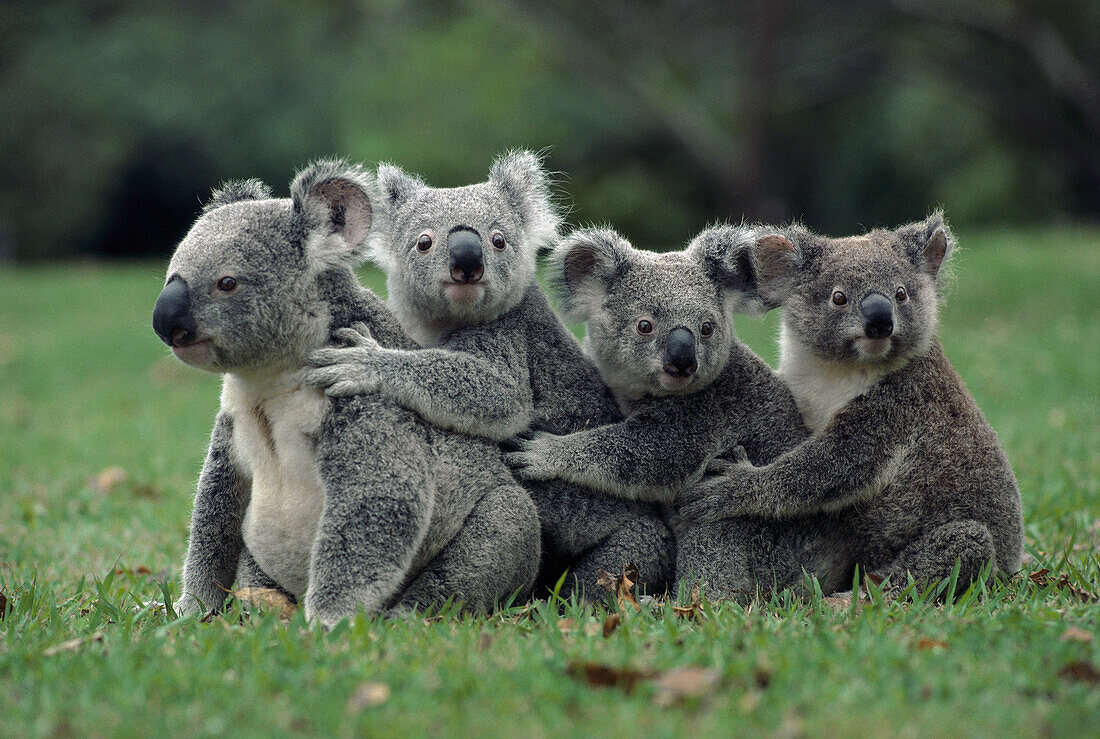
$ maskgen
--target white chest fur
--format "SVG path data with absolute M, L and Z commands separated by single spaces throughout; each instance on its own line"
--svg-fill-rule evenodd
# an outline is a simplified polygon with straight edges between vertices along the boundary
M 784 325 L 780 335 L 780 358 L 778 374 L 790 389 L 806 424 L 810 431 L 815 433 L 827 425 L 834 415 L 855 398 L 865 393 L 881 380 L 885 373 L 882 368 L 872 367 L 865 368 L 825 361 L 815 356 L 790 337 L 788 330 Z
M 252 476 L 251 500 L 242 525 L 244 540 L 259 566 L 284 588 L 299 598 L 303 596 L 308 585 L 309 558 L 324 503 L 324 492 L 318 469 L 314 440 L 328 405 L 326 397 L 319 389 L 301 386 L 304 369 L 259 379 L 246 380 L 236 376 L 228 376 L 223 386 L 222 407 L 234 419 L 233 448 L 236 462 Z

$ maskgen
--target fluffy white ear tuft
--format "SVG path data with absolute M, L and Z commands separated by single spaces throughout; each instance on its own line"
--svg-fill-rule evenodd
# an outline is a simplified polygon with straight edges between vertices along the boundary
M 540 159 L 535 153 L 525 150 L 514 150 L 498 157 L 490 168 L 489 181 L 499 187 L 520 216 L 526 236 L 523 247 L 535 251 L 551 246 L 557 239 L 562 219 L 554 202 L 550 175 L 543 167 Z
M 552 252 L 549 259 L 550 279 L 560 300 L 562 312 L 571 320 L 580 322 L 585 320 L 600 307 L 610 285 L 628 267 L 633 247 L 620 235 L 610 229 L 582 229 L 570 233 Z
M 294 211 L 302 216 L 306 233 L 306 259 L 319 269 L 342 266 L 354 266 L 363 260 L 367 247 L 368 236 L 377 226 L 377 214 L 373 204 L 379 200 L 376 179 L 360 167 L 341 160 L 322 160 L 311 165 L 299 172 L 291 184 L 291 194 Z

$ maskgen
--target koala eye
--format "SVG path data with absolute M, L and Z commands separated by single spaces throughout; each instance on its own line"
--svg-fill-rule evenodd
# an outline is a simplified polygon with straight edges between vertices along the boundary
M 219 291 L 228 293 L 233 291 L 238 287 L 238 282 L 234 277 L 226 276 L 219 279 L 216 286 Z
M 848 300 L 844 292 L 840 290 L 835 290 L 832 294 L 831 299 L 833 304 L 838 306 L 842 306 L 846 304 Z
M 498 250 L 504 250 L 507 244 L 506 240 L 500 231 L 495 231 L 490 235 L 490 240 L 494 248 Z
M 708 337 L 712 335 L 714 330 L 714 325 L 710 322 L 704 322 L 700 328 L 700 332 L 703 337 Z
M 906 291 L 903 286 L 899 286 L 896 291 L 895 296 L 897 302 L 900 303 L 906 300 L 908 296 Z
M 639 334 L 648 335 L 653 332 L 653 324 L 649 320 L 641 319 L 636 323 L 636 329 Z
M 431 234 L 425 232 L 419 236 L 416 242 L 416 247 L 419 252 L 424 253 L 428 252 L 433 247 L 433 240 Z

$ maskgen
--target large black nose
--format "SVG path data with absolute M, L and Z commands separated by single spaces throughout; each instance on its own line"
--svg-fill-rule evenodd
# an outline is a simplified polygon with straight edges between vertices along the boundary
M 153 313 L 153 327 L 158 336 L 169 346 L 182 346 L 192 343 L 195 339 L 196 327 L 191 312 L 189 288 L 186 282 L 180 277 L 174 277 L 167 284 L 157 299 Z
M 886 297 L 878 293 L 872 293 L 862 300 L 859 307 L 864 320 L 864 331 L 866 336 L 871 339 L 888 338 L 893 332 L 893 320 L 892 305 Z
M 686 377 L 692 375 L 697 369 L 697 363 L 694 337 L 691 331 L 682 327 L 672 329 L 666 341 L 663 369 L 667 373 L 675 377 Z
M 480 237 L 477 232 L 466 228 L 459 228 L 451 231 L 448 237 L 448 248 L 450 259 L 452 280 L 457 283 L 474 283 L 481 279 L 484 273 L 483 254 Z

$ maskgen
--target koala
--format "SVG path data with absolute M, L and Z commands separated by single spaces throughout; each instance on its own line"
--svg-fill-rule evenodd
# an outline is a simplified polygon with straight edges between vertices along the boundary
M 939 211 L 922 222 L 847 238 L 824 238 L 799 227 L 762 232 L 753 251 L 763 301 L 782 308 L 780 376 L 790 388 L 812 434 L 806 441 L 764 464 L 724 463 L 715 466 L 718 473 L 687 492 L 681 511 L 702 522 L 739 514 L 782 520 L 819 512 L 837 512 L 837 534 L 859 567 L 905 583 L 909 575 L 922 584 L 946 578 L 959 566 L 958 582 L 965 588 L 989 561 L 995 574 L 1007 575 L 1019 569 L 1022 546 L 1021 500 L 1015 477 L 994 433 L 936 340 L 937 310 L 942 294 L 944 268 L 957 243 Z
M 562 434 L 619 420 L 621 416 L 612 395 L 538 285 L 535 277 L 537 250 L 556 240 L 560 219 L 551 200 L 549 177 L 534 154 L 520 150 L 497 158 L 486 182 L 457 188 L 434 188 L 393 165 L 381 165 L 377 171 L 390 224 L 374 255 L 386 272 L 390 304 L 402 325 L 424 348 L 413 350 L 384 346 L 370 336 L 361 336 L 354 346 L 325 348 L 310 358 L 317 367 L 306 380 L 339 397 L 376 390 L 437 426 L 503 443 L 530 428 Z M 611 499 L 559 480 L 527 484 L 540 514 L 545 561 L 541 583 L 554 584 L 563 568 L 570 570 L 561 594 L 585 596 L 601 569 L 617 570 L 627 563 L 637 564 L 642 582 L 651 592 L 664 589 L 673 569 L 673 536 L 654 504 Z
M 179 609 L 184 614 L 220 608 L 235 577 L 242 586 L 275 587 L 304 604 L 306 618 L 327 627 L 360 611 L 398 613 L 457 599 L 473 610 L 484 610 L 532 585 L 540 548 L 538 515 L 529 496 L 504 467 L 498 445 L 434 427 L 377 392 L 335 399 L 304 383 L 309 352 L 366 331 L 388 348 L 410 350 L 416 346 L 378 297 L 360 286 L 353 271 L 374 224 L 379 198 L 373 177 L 341 161 L 321 161 L 296 174 L 289 199 L 273 198 L 269 188 L 255 180 L 230 184 L 218 190 L 173 254 L 153 315 L 153 328 L 177 358 L 191 366 L 224 375 L 221 403 L 195 499 Z
M 551 256 L 552 275 L 567 315 L 586 324 L 585 349 L 624 408 L 625 420 L 560 436 L 542 433 L 527 440 L 505 458 L 520 480 L 562 479 L 622 498 L 660 502 L 666 506 L 678 544 L 676 575 L 682 584 L 702 580 L 710 597 L 751 597 L 758 589 L 800 586 L 804 570 L 820 577 L 828 587 L 840 587 L 849 576 L 842 553 L 828 543 L 826 522 L 814 520 L 776 522 L 742 516 L 701 523 L 680 516 L 674 505 L 679 492 L 700 479 L 711 460 L 723 457 L 767 463 L 809 436 L 790 390 L 763 361 L 735 337 L 733 313 L 759 311 L 760 303 L 751 257 L 752 233 L 744 227 L 718 226 L 703 231 L 682 251 L 659 254 L 637 250 L 613 230 L 578 230 L 564 239 Z

